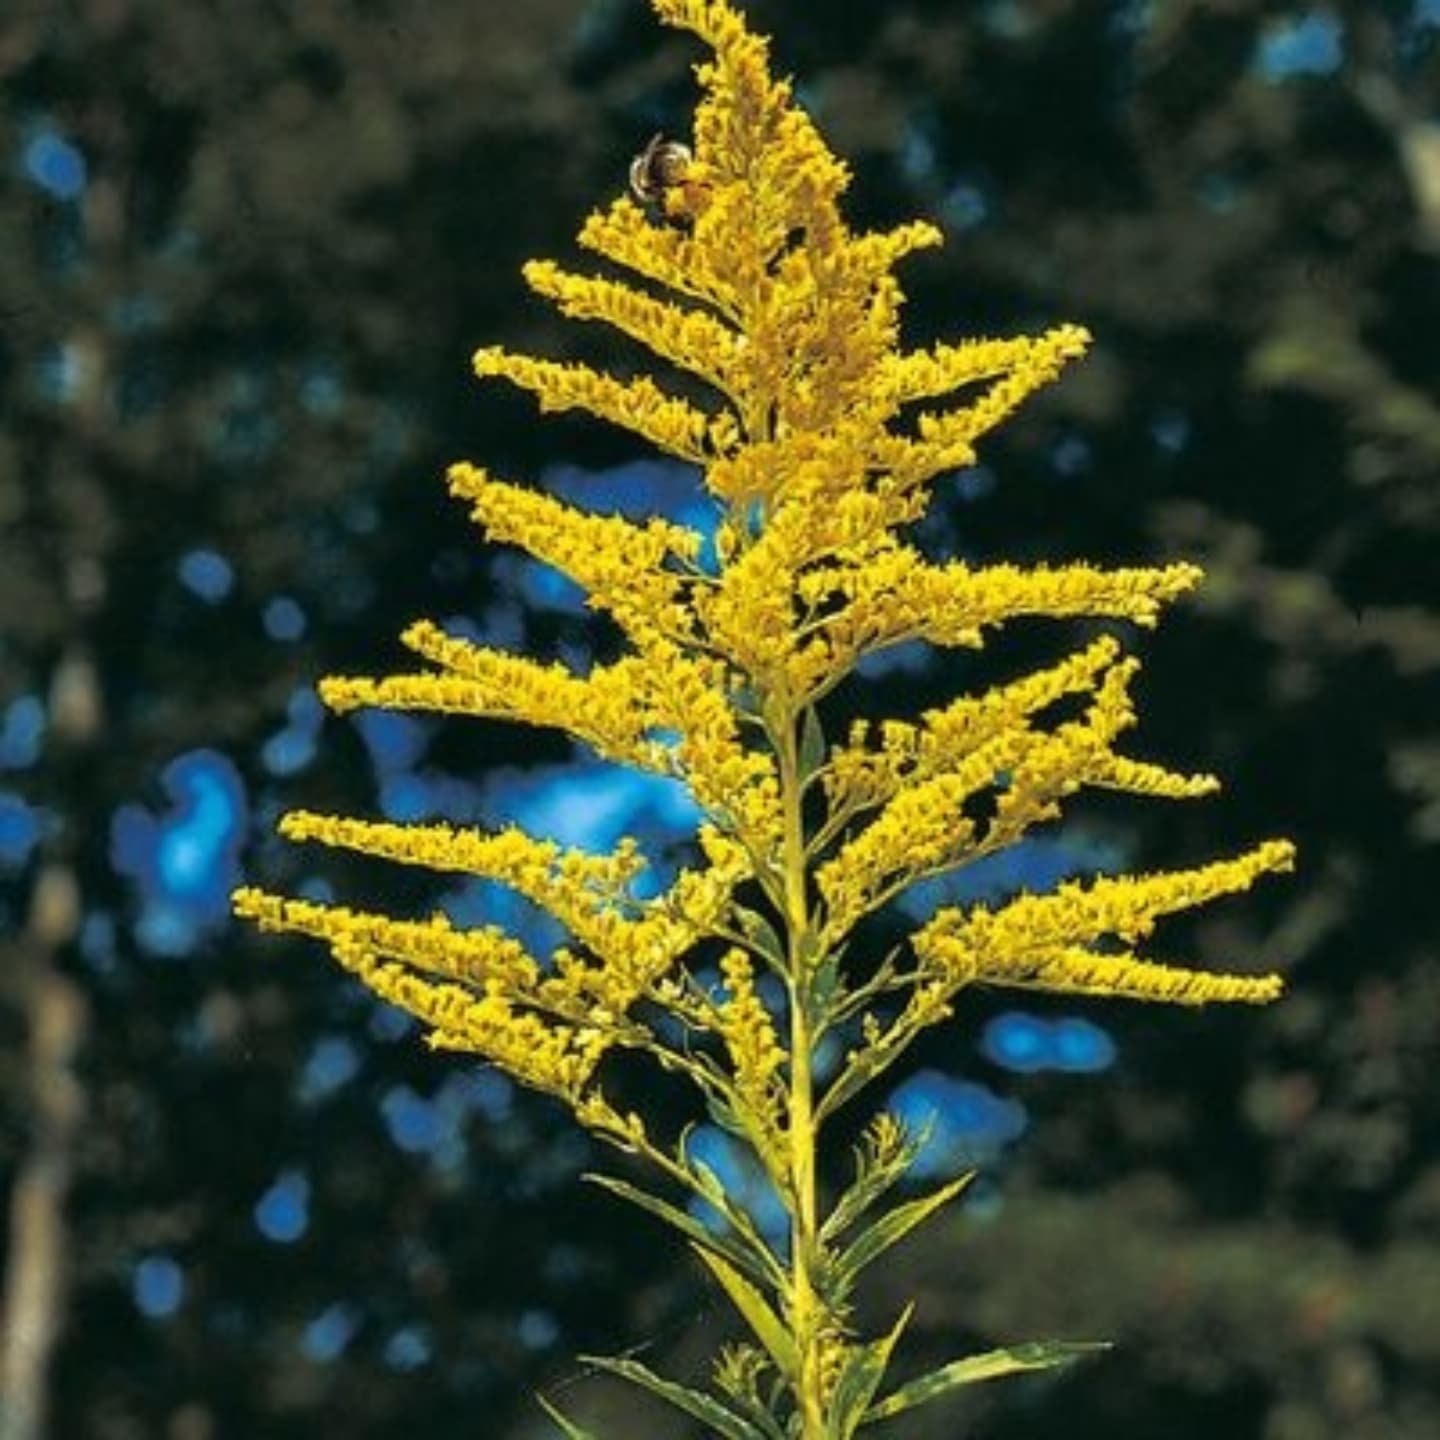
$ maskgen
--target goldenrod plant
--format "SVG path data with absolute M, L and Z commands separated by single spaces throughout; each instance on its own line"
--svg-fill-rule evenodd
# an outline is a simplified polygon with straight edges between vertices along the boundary
M 624 636 L 624 653 L 585 672 L 474 643 L 421 620 L 401 637 L 424 664 L 411 674 L 323 680 L 319 691 L 334 712 L 374 707 L 486 717 L 565 731 L 601 758 L 683 782 L 703 813 L 692 864 L 654 894 L 636 841 L 596 854 L 525 834 L 291 812 L 280 823 L 286 837 L 502 883 L 556 918 L 569 938 L 543 957 L 498 927 L 458 928 L 442 914 L 412 919 L 241 888 L 234 908 L 264 928 L 314 936 L 378 994 L 422 1020 L 432 1047 L 472 1055 L 564 1103 L 591 1134 L 654 1169 L 655 1189 L 616 1175 L 592 1178 L 679 1231 L 737 1309 L 747 1339 L 720 1350 L 708 1389 L 665 1380 L 631 1357 L 592 1363 L 643 1386 L 727 1440 L 841 1440 L 980 1379 L 1063 1364 L 1091 1346 L 1041 1341 L 970 1356 L 897 1386 L 886 1373 L 910 1311 L 877 1336 L 856 1333 L 854 1293 L 865 1268 L 964 1189 L 967 1175 L 918 1198 L 894 1198 L 923 1141 L 882 1108 L 862 1129 L 849 1188 L 823 1193 L 816 1165 L 822 1130 L 977 986 L 1203 1005 L 1274 1000 L 1281 980 L 1176 968 L 1138 953 L 1159 919 L 1291 867 L 1292 847 L 1281 839 L 1197 868 L 1079 880 L 998 903 L 944 904 L 886 955 L 863 953 L 856 927 L 918 881 L 948 874 L 1019 841 L 1086 785 L 1178 800 L 1212 793 L 1219 782 L 1118 753 L 1137 664 L 1106 631 L 1060 661 L 913 716 L 834 726 L 835 691 L 863 658 L 906 641 L 973 649 L 1018 617 L 1096 618 L 1152 627 L 1164 605 L 1200 582 L 1196 565 L 1023 567 L 930 560 L 906 538 L 941 486 L 976 459 L 975 444 L 1088 346 L 1084 329 L 1064 324 L 1035 337 L 902 348 L 896 262 L 942 238 L 927 222 L 855 234 L 838 207 L 849 176 L 768 62 L 767 47 L 726 0 L 652 0 L 661 21 L 695 34 L 713 53 L 696 71 L 702 95 L 687 142 L 656 137 L 634 161 L 629 192 L 585 220 L 578 240 L 613 268 L 593 275 L 535 260 L 524 278 L 568 317 L 606 322 L 698 382 L 677 386 L 485 348 L 474 368 L 534 393 L 543 410 L 587 410 L 694 467 L 717 510 L 713 540 L 682 524 L 593 513 L 462 463 L 448 481 L 491 540 L 518 546 L 573 579 Z M 769 1235 L 687 1144 L 613 1101 L 605 1060 L 628 1051 L 689 1082 L 713 1120 L 746 1146 L 783 1206 L 789 1233 Z M 590 1432 L 546 1405 L 571 1440 Z

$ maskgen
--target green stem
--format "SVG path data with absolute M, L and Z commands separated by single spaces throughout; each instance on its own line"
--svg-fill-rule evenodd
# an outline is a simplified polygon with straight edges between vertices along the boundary
M 813 1273 L 819 1243 L 815 1167 L 814 1105 L 811 1074 L 812 1052 L 808 1021 L 803 1002 L 792 1005 L 791 1050 L 792 1077 L 790 1110 L 794 1209 L 792 1216 L 792 1320 L 800 1363 L 798 1400 L 802 1419 L 801 1440 L 822 1440 L 825 1425 L 819 1340 L 824 1322 L 824 1304 L 815 1291 Z
M 826 1324 L 826 1307 L 814 1284 L 820 1246 L 816 1176 L 817 1143 L 813 1070 L 814 1037 L 812 1007 L 813 958 L 810 949 L 801 786 L 798 774 L 794 713 L 785 715 L 775 734 L 784 809 L 784 906 L 790 953 L 790 1082 L 789 1105 L 791 1248 L 790 1321 L 799 1358 L 796 1399 L 801 1419 L 800 1440 L 823 1440 L 826 1426 L 821 1343 Z

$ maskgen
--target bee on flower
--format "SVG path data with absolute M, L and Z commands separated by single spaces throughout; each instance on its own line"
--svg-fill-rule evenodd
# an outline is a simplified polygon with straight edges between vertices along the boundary
M 675 224 L 686 226 L 693 222 L 709 198 L 710 186 L 690 148 L 682 142 L 670 139 L 658 131 L 631 163 L 629 169 L 629 187 L 634 197 L 654 215 Z

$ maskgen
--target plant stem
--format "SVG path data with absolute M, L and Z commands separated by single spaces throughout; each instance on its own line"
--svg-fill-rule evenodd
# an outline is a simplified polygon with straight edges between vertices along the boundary
M 801 785 L 797 762 L 796 716 L 788 713 L 774 732 L 784 807 L 784 900 L 789 941 L 790 1063 L 789 1124 L 791 1228 L 791 1323 L 799 1359 L 796 1399 L 801 1419 L 800 1440 L 823 1440 L 825 1424 L 821 1342 L 826 1318 L 824 1302 L 815 1289 L 814 1276 L 820 1242 L 817 1210 L 815 1109 L 813 1087 L 812 957 L 810 948 Z
M 790 1126 L 794 1204 L 792 1219 L 792 1321 L 800 1363 L 798 1400 L 802 1419 L 801 1440 L 822 1440 L 825 1425 L 820 1344 L 825 1305 L 815 1291 L 812 1273 L 819 1244 L 815 1176 L 815 1144 L 809 1021 L 799 995 L 792 1004 Z

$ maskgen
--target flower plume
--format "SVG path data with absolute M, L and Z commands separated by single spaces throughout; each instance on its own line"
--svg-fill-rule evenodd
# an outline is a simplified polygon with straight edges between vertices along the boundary
M 982 985 L 1177 1003 L 1273 1000 L 1279 978 L 1205 973 L 1139 953 L 1162 916 L 1239 890 L 1293 862 L 1284 840 L 1192 869 L 1068 882 L 1052 893 L 940 909 L 885 960 L 853 964 L 857 925 L 917 882 L 965 868 L 1052 822 L 1085 787 L 1182 800 L 1215 791 L 1214 776 L 1176 772 L 1116 748 L 1136 722 L 1125 626 L 1147 627 L 1203 577 L 1193 564 L 1138 567 L 982 565 L 925 557 L 906 536 L 987 435 L 1087 349 L 1087 331 L 1062 323 L 1037 335 L 904 348 L 899 262 L 942 237 L 924 221 L 873 234 L 852 231 L 840 207 L 850 176 L 769 64 L 768 48 L 726 0 L 652 0 L 658 17 L 706 45 L 692 134 L 667 150 L 664 172 L 646 193 L 619 194 L 582 224 L 579 244 L 607 264 L 594 274 L 535 259 L 523 271 L 530 288 L 567 318 L 609 326 L 656 358 L 656 373 L 628 375 L 486 347 L 474 354 L 475 374 L 532 392 L 543 411 L 582 410 L 693 466 L 715 507 L 714 564 L 701 562 L 707 536 L 682 524 L 598 514 L 461 462 L 448 483 L 490 542 L 517 547 L 567 575 L 624 635 L 620 658 L 586 668 L 536 661 L 414 622 L 400 637 L 421 666 L 384 677 L 330 677 L 319 689 L 334 711 L 370 706 L 482 717 L 566 732 L 599 757 L 684 783 L 704 814 L 695 863 L 658 894 L 636 898 L 645 861 L 636 840 L 593 854 L 522 833 L 293 813 L 281 823 L 287 838 L 498 882 L 547 912 L 566 934 L 552 954 L 535 954 L 495 925 L 462 930 L 442 916 L 406 919 L 242 888 L 234 908 L 262 927 L 316 938 L 379 994 L 419 1016 L 437 1047 L 472 1054 L 570 1105 L 580 1122 L 720 1212 L 724 1226 L 708 1231 L 666 1199 L 614 1178 L 602 1182 L 684 1231 L 746 1320 L 757 1344 L 728 1348 L 716 1378 L 724 1399 L 663 1382 L 632 1360 L 602 1362 L 730 1436 L 837 1440 L 960 1383 L 955 1366 L 873 1401 L 899 1328 L 871 1342 L 853 1334 L 848 1296 L 859 1269 L 964 1184 L 894 1209 L 882 1230 L 839 1241 L 914 1158 L 916 1139 L 881 1115 L 852 1187 L 824 1214 L 815 1167 L 821 1124 Z M 1060 661 L 914 716 L 836 725 L 833 693 L 866 657 L 905 642 L 978 649 L 1012 621 L 1119 622 Z M 718 1123 L 747 1145 L 790 1220 L 789 1247 L 776 1247 L 684 1144 L 663 1142 L 608 1099 L 604 1060 L 627 1049 L 688 1080 Z M 987 1375 L 1070 1360 L 1077 1347 L 1061 1345 L 987 1358 Z M 828 1035 L 843 1042 L 839 1073 L 822 1083 L 813 1056 Z

